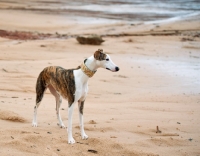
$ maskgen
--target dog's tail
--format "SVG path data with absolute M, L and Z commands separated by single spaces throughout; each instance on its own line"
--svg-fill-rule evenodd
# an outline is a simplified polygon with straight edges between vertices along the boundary
M 39 105 L 43 97 L 44 93 L 46 89 L 46 85 L 44 77 L 44 69 L 39 75 L 38 80 L 37 78 L 36 89 L 36 106 L 39 107 Z

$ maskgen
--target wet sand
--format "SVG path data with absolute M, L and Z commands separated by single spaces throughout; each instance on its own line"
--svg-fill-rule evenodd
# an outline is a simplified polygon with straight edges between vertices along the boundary
M 97 155 L 123 155 L 127 156 L 156 155 L 164 156 L 173 155 L 181 156 L 192 155 L 199 155 L 200 137 L 199 129 L 200 117 L 200 76 L 199 72 L 200 68 L 200 37 L 199 16 L 194 16 L 183 19 L 165 22 L 131 24 L 126 22 L 108 23 L 87 23 L 83 17 L 67 17 L 54 14 L 38 13 L 30 11 L 11 9 L 0 10 L 0 20 L 1 30 L 12 33 L 19 32 L 17 38 L 11 38 L 7 35 L 0 35 L 0 76 L 0 146 L 0 155 L 64 155 L 95 155 L 91 151 L 97 151 Z M 38 128 L 31 127 L 33 108 L 35 104 L 35 85 L 38 74 L 45 66 L 56 65 L 66 68 L 73 68 L 81 64 L 84 59 L 90 56 L 100 47 L 110 55 L 112 59 L 120 68 L 120 72 L 114 73 L 100 68 L 89 82 L 89 92 L 85 104 L 84 115 L 86 135 L 90 136 L 88 140 L 81 140 L 79 127 L 78 110 L 76 105 L 73 117 L 73 134 L 77 144 L 69 145 L 67 141 L 67 131 L 57 126 L 54 97 L 47 91 L 38 111 Z M 104 42 L 101 46 L 81 45 L 74 39 L 78 35 L 87 35 L 96 34 L 103 36 Z M 54 37 L 21 39 L 20 32 L 28 32 L 32 35 L 49 34 Z M 61 108 L 61 114 L 65 125 L 67 125 L 67 101 L 63 100 Z M 157 125 L 161 133 L 157 133 Z M 10 3 L 10 6 L 18 4 Z

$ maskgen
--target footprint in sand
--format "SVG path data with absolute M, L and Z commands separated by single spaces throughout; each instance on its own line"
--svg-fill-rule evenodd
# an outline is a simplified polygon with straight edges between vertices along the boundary
M 97 124 L 94 120 L 90 120 L 89 123 L 90 124 Z

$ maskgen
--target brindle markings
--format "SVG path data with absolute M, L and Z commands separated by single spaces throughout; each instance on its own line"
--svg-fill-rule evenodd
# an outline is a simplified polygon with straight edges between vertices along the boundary
M 40 73 L 40 74 L 37 81 L 36 88 L 36 105 L 39 105 L 43 97 L 44 92 L 48 86 L 49 85 L 51 85 L 55 90 L 61 94 L 61 96 L 68 100 L 69 107 L 71 106 L 74 101 L 75 87 L 75 82 L 73 72 L 73 70 L 81 69 L 79 65 L 76 69 L 69 69 L 67 70 L 61 67 L 55 66 L 51 66 L 46 68 Z
M 94 54 L 94 58 L 97 60 L 101 61 L 106 59 L 106 54 L 102 52 L 104 51 L 102 49 L 98 49 Z
M 79 108 L 79 112 L 83 115 L 84 103 L 84 101 L 81 101 Z
M 41 103 L 41 101 L 43 97 L 44 92 L 46 89 L 46 85 L 44 80 L 43 77 L 44 72 L 42 71 L 39 76 L 37 80 L 36 87 L 36 105 L 38 108 L 40 101 Z

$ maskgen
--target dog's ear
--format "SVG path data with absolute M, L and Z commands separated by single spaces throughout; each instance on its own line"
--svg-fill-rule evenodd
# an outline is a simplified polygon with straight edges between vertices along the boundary
M 84 63 L 86 63 L 87 59 L 86 60 L 85 58 Z
M 103 53 L 103 49 L 98 49 L 94 54 L 94 58 L 97 60 L 101 61 L 106 59 L 106 55 L 107 54 Z

